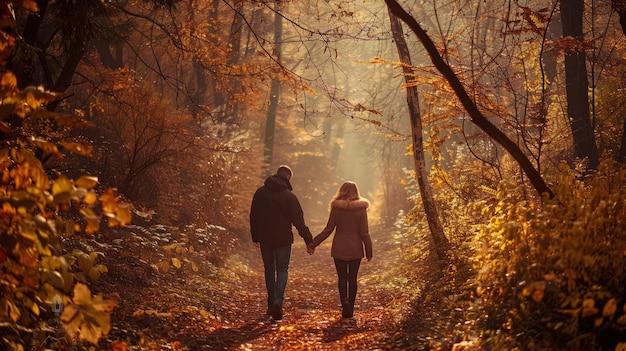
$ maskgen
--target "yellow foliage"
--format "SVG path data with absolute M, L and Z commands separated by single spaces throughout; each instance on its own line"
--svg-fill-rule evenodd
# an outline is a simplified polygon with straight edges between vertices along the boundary
M 115 305 L 113 301 L 105 299 L 100 295 L 92 297 L 91 292 L 87 286 L 79 282 L 74 288 L 73 297 L 68 304 L 64 306 L 61 316 L 61 321 L 65 329 L 72 335 L 78 334 L 80 338 L 96 345 L 100 337 L 107 334 L 110 330 L 110 313 Z
M 82 230 L 86 233 L 96 233 L 103 213 L 112 224 L 123 225 L 130 223 L 130 205 L 121 201 L 112 189 L 104 190 L 98 189 L 98 178 L 85 175 L 74 180 L 59 171 L 47 173 L 39 158 L 39 153 L 62 160 L 67 152 L 89 156 L 92 147 L 64 139 L 72 129 L 85 124 L 75 117 L 62 116 L 47 110 L 46 106 L 59 98 L 59 94 L 47 91 L 42 87 L 27 87 L 20 91 L 15 75 L 6 69 L 0 76 L 0 130 L 4 138 L 0 147 L 0 257 L 0 285 L 4 288 L 0 298 L 0 320 L 9 324 L 0 342 L 1 348 L 24 350 L 22 330 L 47 330 L 49 321 L 53 318 L 49 303 L 60 297 L 66 302 L 61 319 L 66 331 L 94 344 L 110 331 L 110 313 L 114 303 L 99 296 L 92 297 L 88 286 L 76 283 L 74 274 L 78 270 L 93 281 L 108 271 L 105 265 L 94 264 L 98 254 L 78 252 L 64 254 L 59 244 L 61 238 L 73 235 L 76 230 Z M 4 57 L 11 38 L 0 36 L 0 61 Z M 36 1 L 24 0 L 13 5 L 36 11 Z M 77 212 L 82 216 L 71 219 Z M 73 290 L 73 299 L 67 296 Z M 98 195 L 105 193 L 99 202 Z M 49 178 L 54 173 L 56 179 Z
M 84 156 L 89 156 L 92 154 L 93 148 L 91 145 L 82 144 L 73 142 L 61 142 L 60 144 L 66 149 L 71 152 Z
M 613 317 L 617 310 L 617 302 L 615 298 L 612 298 L 608 301 L 607 301 L 603 308 L 602 315 L 604 317 Z
M 580 180 L 568 167 L 562 167 L 554 190 L 556 197 L 554 201 L 544 200 L 543 204 L 526 200 L 516 184 L 504 182 L 495 190 L 495 201 L 480 200 L 473 209 L 482 216 L 491 216 L 487 224 L 477 226 L 473 244 L 476 250 L 474 264 L 479 270 L 480 295 L 487 305 L 500 306 L 512 303 L 512 308 L 502 315 L 502 323 L 510 318 L 512 331 L 522 337 L 536 329 L 551 330 L 560 336 L 554 340 L 570 340 L 580 336 L 585 330 L 552 328 L 565 318 L 588 319 L 595 328 L 612 328 L 615 324 L 626 323 L 626 312 L 618 311 L 619 302 L 624 298 L 620 293 L 626 280 L 626 257 L 622 254 L 626 248 L 626 225 L 622 219 L 626 211 L 626 192 L 625 171 L 610 162 L 604 162 L 594 176 Z M 510 292 L 503 295 L 495 292 Z

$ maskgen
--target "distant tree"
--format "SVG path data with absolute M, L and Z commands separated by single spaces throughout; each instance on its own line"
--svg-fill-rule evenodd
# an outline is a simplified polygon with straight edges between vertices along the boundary
M 571 38 L 576 42 L 566 48 L 565 55 L 565 72 L 567 104 L 567 114 L 570 122 L 573 141 L 574 156 L 580 160 L 587 160 L 589 169 L 596 169 L 599 164 L 599 157 L 594 130 L 591 120 L 589 101 L 589 88 L 583 31 L 583 22 L 584 0 L 560 0 L 560 7 L 561 18 L 563 29 L 563 36 Z
M 270 169 L 272 165 L 275 136 L 276 115 L 280 98 L 280 81 L 276 78 L 271 78 L 267 116 L 265 126 L 265 133 L 264 138 L 265 142 L 264 153 L 264 158 L 265 162 L 268 166 L 268 176 L 273 171 Z M 274 50 L 275 59 L 277 62 L 272 65 L 280 64 L 281 57 L 282 25 L 282 17 L 280 13 L 280 1 L 277 1 L 274 6 Z

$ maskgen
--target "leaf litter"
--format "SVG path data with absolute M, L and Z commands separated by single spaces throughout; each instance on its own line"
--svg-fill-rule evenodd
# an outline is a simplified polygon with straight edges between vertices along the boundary
M 426 303 L 419 287 L 397 275 L 396 248 L 378 250 L 378 254 L 372 262 L 363 261 L 359 274 L 359 287 L 354 318 L 342 319 L 336 283 L 336 274 L 330 253 L 330 243 L 321 245 L 312 256 L 307 254 L 303 243 L 296 242 L 293 248 L 282 321 L 274 322 L 266 314 L 266 299 L 261 257 L 251 243 L 240 243 L 241 248 L 250 247 L 228 257 L 223 266 L 216 266 L 204 257 L 202 244 L 191 249 L 184 233 L 175 229 L 165 233 L 161 225 L 158 231 L 136 226 L 116 229 L 78 244 L 85 252 L 95 248 L 104 255 L 102 260 L 109 270 L 94 284 L 94 291 L 108 292 L 117 296 L 117 305 L 112 314 L 112 328 L 106 339 L 100 341 L 100 348 L 122 350 L 378 350 L 404 349 L 411 350 L 444 349 L 453 344 L 455 326 L 446 322 L 436 302 Z

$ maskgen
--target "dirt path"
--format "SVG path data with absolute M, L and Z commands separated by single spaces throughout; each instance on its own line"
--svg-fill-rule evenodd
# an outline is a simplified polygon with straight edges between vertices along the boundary
M 375 240 L 374 261 L 361 263 L 359 275 L 359 287 L 353 319 L 342 319 L 333 260 L 330 256 L 331 239 L 320 245 L 313 256 L 307 254 L 304 243 L 299 237 L 294 244 L 283 311 L 284 320 L 274 324 L 266 315 L 266 297 L 260 252 L 249 241 L 237 244 L 251 246 L 237 248 L 237 253 L 228 256 L 224 268 L 207 262 L 200 244 L 192 251 L 190 238 L 174 232 L 167 237 L 168 242 L 154 241 L 154 233 L 137 227 L 132 227 L 112 232 L 98 241 L 91 239 L 81 244 L 81 249 L 88 251 L 98 250 L 103 253 L 101 262 L 108 267 L 109 272 L 95 284 L 94 291 L 103 292 L 118 303 L 112 314 L 112 329 L 107 339 L 102 341 L 101 349 L 140 351 L 149 350 L 355 350 L 405 349 L 399 344 L 405 332 L 399 332 L 403 318 L 411 311 L 407 297 L 401 297 L 405 282 L 389 273 L 390 267 L 397 263 L 399 248 L 389 248 L 395 245 Z
M 249 272 L 246 282 L 242 282 L 242 290 L 237 293 L 238 301 L 233 301 L 238 307 L 222 311 L 224 318 L 222 326 L 204 337 L 194 340 L 190 348 L 201 350 L 355 350 L 384 348 L 383 341 L 388 338 L 389 323 L 385 323 L 385 314 L 384 301 L 377 297 L 375 283 L 369 278 L 376 270 L 376 260 L 362 263 L 360 271 L 360 287 L 355 308 L 355 318 L 342 320 L 336 282 L 336 273 L 330 253 L 330 243 L 322 244 L 311 257 L 306 253 L 304 244 L 300 242 L 294 244 L 284 307 L 284 319 L 276 324 L 265 316 L 265 294 L 262 263 L 260 256 L 250 262 L 254 270 Z

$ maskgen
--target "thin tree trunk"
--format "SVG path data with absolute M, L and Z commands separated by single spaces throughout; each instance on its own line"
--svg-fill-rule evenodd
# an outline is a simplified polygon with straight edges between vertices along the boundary
M 588 91 L 588 83 L 585 52 L 575 49 L 566 51 L 565 56 L 565 73 L 567 104 L 567 111 L 573 136 L 574 156 L 579 160 L 588 160 L 588 169 L 596 169 L 599 163 L 599 157 L 594 134 L 594 129 L 591 122 Z M 583 18 L 584 0 L 561 0 L 560 5 L 563 33 L 563 37 L 571 37 L 583 41 Z
M 242 32 L 244 28 L 243 6 L 244 2 L 234 2 L 235 10 L 233 19 L 231 26 L 229 42 L 231 49 L 229 57 L 227 61 L 229 65 L 235 65 L 239 64 L 242 58 Z M 235 125 L 239 125 L 244 117 L 244 104 L 240 101 L 235 101 L 233 105 L 228 104 L 226 110 L 230 117 L 230 121 Z M 242 83 L 240 77 L 231 77 L 228 82 L 231 86 L 233 91 L 237 92 L 241 92 Z
M 269 105 L 266 122 L 265 141 L 265 151 L 264 155 L 265 165 L 270 169 L 272 164 L 275 132 L 276 116 L 280 94 L 280 82 L 276 79 L 272 79 L 269 100 Z M 280 15 L 280 1 L 275 2 L 275 13 L 274 34 L 276 59 L 280 61 L 281 51 L 282 29 L 282 19 Z
M 440 260 L 444 260 L 447 256 L 447 251 L 449 248 L 449 242 L 445 235 L 443 227 L 436 208 L 432 189 L 429 183 L 423 146 L 423 130 L 421 117 L 419 107 L 419 102 L 417 88 L 415 84 L 411 84 L 415 79 L 411 77 L 413 72 L 411 68 L 412 64 L 409 50 L 405 40 L 402 27 L 398 18 L 389 9 L 389 16 L 391 24 L 392 33 L 396 46 L 400 61 L 403 65 L 403 70 L 407 87 L 407 100 L 411 125 L 413 149 L 413 155 L 416 178 L 420 192 L 424 209 L 434 243 L 437 256 Z
M 243 7 L 243 2 L 237 2 L 233 5 L 237 11 L 234 11 L 234 14 L 231 26 L 229 42 L 232 49 L 231 50 L 230 55 L 227 61 L 229 65 L 234 65 L 240 62 L 241 55 L 241 51 L 242 33 L 244 21 L 243 14 L 242 15 Z
M 26 20 L 22 36 L 24 43 L 39 51 L 38 56 L 45 57 L 45 53 L 42 53 L 42 48 L 40 44 L 37 40 L 37 36 L 47 14 L 47 9 L 49 0 L 36 0 L 37 7 L 39 8 L 39 12 L 29 14 Z M 24 60 L 19 60 L 15 62 L 8 61 L 9 67 L 17 77 L 17 81 L 21 89 L 29 85 L 37 85 L 45 83 L 35 81 L 34 72 L 30 67 L 24 67 L 24 66 L 36 64 L 33 62 L 21 62 Z M 14 67 L 17 63 L 18 67 Z M 50 85 L 47 86 L 49 89 Z
M 385 0 L 390 11 L 408 25 L 418 38 L 428 53 L 434 65 L 447 80 L 474 123 L 489 136 L 501 145 L 518 163 L 529 179 L 534 188 L 539 194 L 554 197 L 553 193 L 532 163 L 516 143 L 509 138 L 483 115 L 467 92 L 457 76 L 452 69 L 444 60 L 438 51 L 434 43 L 413 17 L 409 14 L 400 6 L 396 0 Z
M 617 12 L 619 16 L 619 21 L 623 32 L 626 37 L 626 2 L 622 0 L 612 0 L 613 7 Z M 626 115 L 623 121 L 623 125 L 621 142 L 620 151 L 618 157 L 618 162 L 623 163 L 621 164 L 626 164 Z

